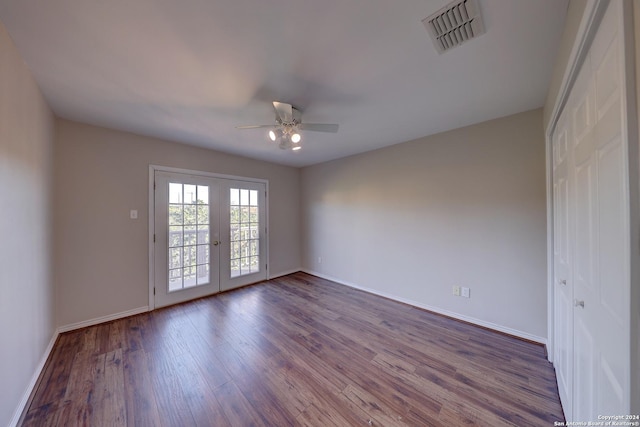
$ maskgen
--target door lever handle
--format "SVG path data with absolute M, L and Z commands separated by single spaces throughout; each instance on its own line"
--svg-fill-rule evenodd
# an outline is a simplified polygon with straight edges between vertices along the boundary
M 574 302 L 574 306 L 584 308 L 585 304 L 584 305 L 584 300 L 580 300 L 580 301 L 576 299 Z
M 214 246 L 217 246 L 223 243 L 220 241 L 216 241 L 218 240 L 212 242 Z
M 561 285 L 566 286 L 567 283 L 566 279 L 562 279 L 557 282 Z

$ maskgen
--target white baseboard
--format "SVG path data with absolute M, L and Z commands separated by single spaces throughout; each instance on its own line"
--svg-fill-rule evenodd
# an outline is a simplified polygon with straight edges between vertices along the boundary
M 58 333 L 62 333 L 90 326 L 93 326 L 102 323 L 139 314 L 150 311 L 148 306 L 144 306 L 133 309 L 88 320 L 62 326 L 58 327 Z
M 373 289 L 368 288 L 333 277 L 307 269 L 302 269 L 303 272 L 350 287 L 369 293 L 380 296 L 436 313 L 500 332 L 530 341 L 542 344 L 546 346 L 547 342 L 546 338 L 541 337 L 525 332 L 475 318 L 454 312 L 400 297 Z
M 268 279 L 269 280 L 284 276 L 303 271 L 302 267 L 294 269 L 288 271 L 280 272 L 270 275 Z
M 43 355 L 37 366 L 27 387 L 17 407 L 13 417 L 9 423 L 9 427 L 16 427 L 25 409 L 34 388 L 35 387 L 42 372 L 59 334 L 60 333 L 56 330 L 47 346 Z

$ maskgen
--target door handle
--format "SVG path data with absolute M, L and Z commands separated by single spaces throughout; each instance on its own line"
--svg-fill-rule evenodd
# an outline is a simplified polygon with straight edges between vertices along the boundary
M 561 285 L 566 286 L 567 282 L 566 279 L 560 279 L 562 280 L 558 280 L 558 283 Z
M 584 308 L 585 304 L 584 305 L 584 300 L 580 300 L 580 301 L 576 299 L 575 301 L 574 299 L 574 306 L 576 307 L 580 307 Z
M 217 246 L 223 243 L 220 241 L 216 241 L 218 240 L 212 242 L 214 246 Z

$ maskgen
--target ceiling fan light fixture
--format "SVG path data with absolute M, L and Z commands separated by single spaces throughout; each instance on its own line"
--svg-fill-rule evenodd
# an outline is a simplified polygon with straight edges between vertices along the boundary
M 338 130 L 338 124 L 302 123 L 300 110 L 297 109 L 290 104 L 274 101 L 273 105 L 275 112 L 275 124 L 237 126 L 238 129 L 250 129 L 265 128 L 269 129 L 267 135 L 270 141 L 276 143 L 280 149 L 297 151 L 302 148 L 300 144 L 302 139 L 300 131 L 310 131 L 336 133 Z

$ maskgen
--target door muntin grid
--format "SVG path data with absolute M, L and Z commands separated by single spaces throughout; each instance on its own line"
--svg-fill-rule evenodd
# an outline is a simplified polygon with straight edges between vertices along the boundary
M 260 234 L 259 225 L 260 221 L 259 192 L 256 190 L 237 188 L 229 188 L 230 199 L 229 212 L 230 236 L 230 277 L 233 278 L 260 272 Z
M 210 189 L 208 185 L 185 184 L 177 182 L 169 182 L 168 235 L 168 293 L 198 286 L 210 284 L 210 232 Z

